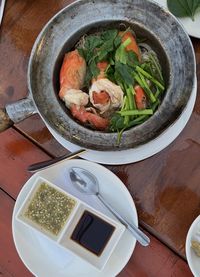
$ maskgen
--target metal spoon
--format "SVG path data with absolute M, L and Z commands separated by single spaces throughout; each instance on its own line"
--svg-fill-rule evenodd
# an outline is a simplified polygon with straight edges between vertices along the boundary
M 80 192 L 92 195 L 96 195 L 98 198 L 108 209 L 122 224 L 126 226 L 126 227 L 134 236 L 139 243 L 144 246 L 148 246 L 150 242 L 150 240 L 138 227 L 133 224 L 131 224 L 125 219 L 116 211 L 113 208 L 110 204 L 106 202 L 106 201 L 102 196 L 99 191 L 99 185 L 98 181 L 95 176 L 88 171 L 82 168 L 77 167 L 73 167 L 69 169 L 69 171 L 70 179 L 74 185 Z

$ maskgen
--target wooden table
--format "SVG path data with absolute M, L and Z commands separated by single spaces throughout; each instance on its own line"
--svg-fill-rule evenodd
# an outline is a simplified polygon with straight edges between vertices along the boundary
M 187 232 L 192 222 L 200 214 L 200 181 L 200 98 L 198 94 L 194 110 L 188 124 L 179 137 L 169 146 L 158 154 L 143 161 L 133 164 L 118 166 L 106 166 L 112 171 L 123 181 L 129 190 L 136 204 L 140 225 L 151 238 L 151 245 L 147 248 L 142 247 L 138 244 L 129 262 L 119 276 L 136 276 L 141 277 L 148 276 L 192 276 L 185 259 L 185 241 Z M 32 175 L 26 171 L 28 164 L 40 161 L 66 153 L 67 150 L 60 146 L 50 134 L 38 115 L 35 115 L 0 134 L 0 243 L 1 247 L 0 256 L 0 275 L 20 277 L 31 275 L 21 261 L 16 252 L 12 238 L 11 223 L 12 211 L 17 196 L 24 183 Z M 35 1 L 25 0 L 21 1 L 7 0 L 4 17 L 0 30 L 0 107 L 25 97 L 27 93 L 27 87 L 26 76 L 29 57 L 32 46 L 42 27 L 55 13 L 72 1 L 62 0 L 56 1 L 50 0 L 46 1 L 40 0 Z M 200 40 L 192 39 L 197 61 L 197 77 L 200 73 Z M 198 89 L 200 84 L 198 79 Z

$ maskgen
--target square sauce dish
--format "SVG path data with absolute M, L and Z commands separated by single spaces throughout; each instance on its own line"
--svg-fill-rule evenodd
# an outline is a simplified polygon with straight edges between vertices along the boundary
M 39 176 L 34 183 L 32 188 L 25 199 L 15 218 L 27 226 L 32 228 L 38 231 L 42 234 L 51 239 L 57 242 L 63 231 L 72 218 L 80 203 L 78 199 L 47 180 Z
M 103 269 L 116 246 L 125 230 L 125 226 L 118 222 L 112 219 L 100 212 L 94 209 L 88 205 L 82 202 L 79 206 L 72 220 L 66 229 L 66 231 L 59 242 L 61 245 L 74 253 L 94 266 L 99 270 Z

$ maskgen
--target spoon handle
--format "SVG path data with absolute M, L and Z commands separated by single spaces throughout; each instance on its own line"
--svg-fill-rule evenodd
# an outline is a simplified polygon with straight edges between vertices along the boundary
M 133 224 L 131 224 L 125 219 L 116 211 L 115 211 L 111 205 L 107 203 L 105 199 L 98 193 L 97 196 L 99 199 L 108 209 L 121 223 L 127 227 L 127 228 L 134 236 L 139 243 L 144 246 L 148 246 L 150 242 L 150 240 L 138 227 Z

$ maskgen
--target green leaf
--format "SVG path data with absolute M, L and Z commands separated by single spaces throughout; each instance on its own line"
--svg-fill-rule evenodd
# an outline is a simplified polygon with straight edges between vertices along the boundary
M 193 21 L 194 19 L 194 15 L 197 9 L 200 5 L 200 1 L 198 0 L 167 0 L 167 4 L 168 8 L 175 16 L 180 17 L 186 17 L 188 16 L 192 18 Z
M 121 44 L 116 51 L 115 56 L 115 60 L 121 63 L 126 64 L 127 62 L 128 56 L 124 46 L 122 45 L 124 44 Z
M 131 50 L 132 51 L 128 51 L 127 54 L 127 64 L 132 67 L 136 66 L 134 65 L 139 65 L 139 62 L 137 54 Z
M 187 7 L 185 3 L 185 0 L 167 0 L 167 4 L 168 8 L 175 16 L 180 17 L 184 17 L 189 16 L 189 12 Z
M 86 62 L 89 62 L 94 56 L 96 48 L 100 47 L 103 43 L 103 42 L 100 37 L 99 37 L 92 35 L 87 37 L 86 37 L 84 46 L 82 50 L 84 54 L 84 59 L 85 57 Z
M 95 59 L 91 59 L 90 62 L 87 67 L 85 81 L 85 86 L 88 87 L 89 87 L 91 79 L 97 77 L 100 71 L 96 64 L 96 60 Z
M 101 48 L 98 49 L 98 60 L 101 61 L 106 59 L 109 53 L 110 52 L 114 50 L 114 47 L 113 40 L 109 40 L 105 42 L 104 43 L 101 47 Z
M 193 18 L 197 10 L 200 6 L 200 0 L 194 0 L 193 3 L 193 9 L 192 7 L 193 16 Z
M 118 36 L 114 39 L 114 44 L 115 48 L 118 48 L 120 46 L 121 42 L 121 38 L 122 37 Z
M 117 77 L 119 77 L 120 81 L 124 82 L 128 85 L 133 85 L 134 83 L 134 79 L 132 75 L 133 71 L 129 66 L 116 61 L 115 66 L 115 73 L 117 73 Z M 118 78 L 115 80 L 118 81 Z
M 116 37 L 118 33 L 118 30 L 116 29 L 112 29 L 110 30 L 104 31 L 101 35 L 101 39 L 104 41 L 110 40 L 114 40 Z
M 102 40 L 99 36 L 93 35 L 86 37 L 85 43 L 84 46 L 87 50 L 92 50 L 100 46 L 100 44 L 101 46 L 103 42 Z
M 124 128 L 125 127 L 126 127 L 124 123 L 124 117 L 123 117 L 119 114 L 115 113 L 112 117 L 110 121 L 110 130 L 113 131 L 118 131 Z
M 100 71 L 96 64 L 95 60 L 92 60 L 91 64 L 90 62 L 90 69 L 92 73 L 93 77 L 97 77 L 100 72 Z
M 110 64 L 107 68 L 105 73 L 107 78 L 114 83 L 116 83 L 115 76 L 115 72 L 114 67 Z

